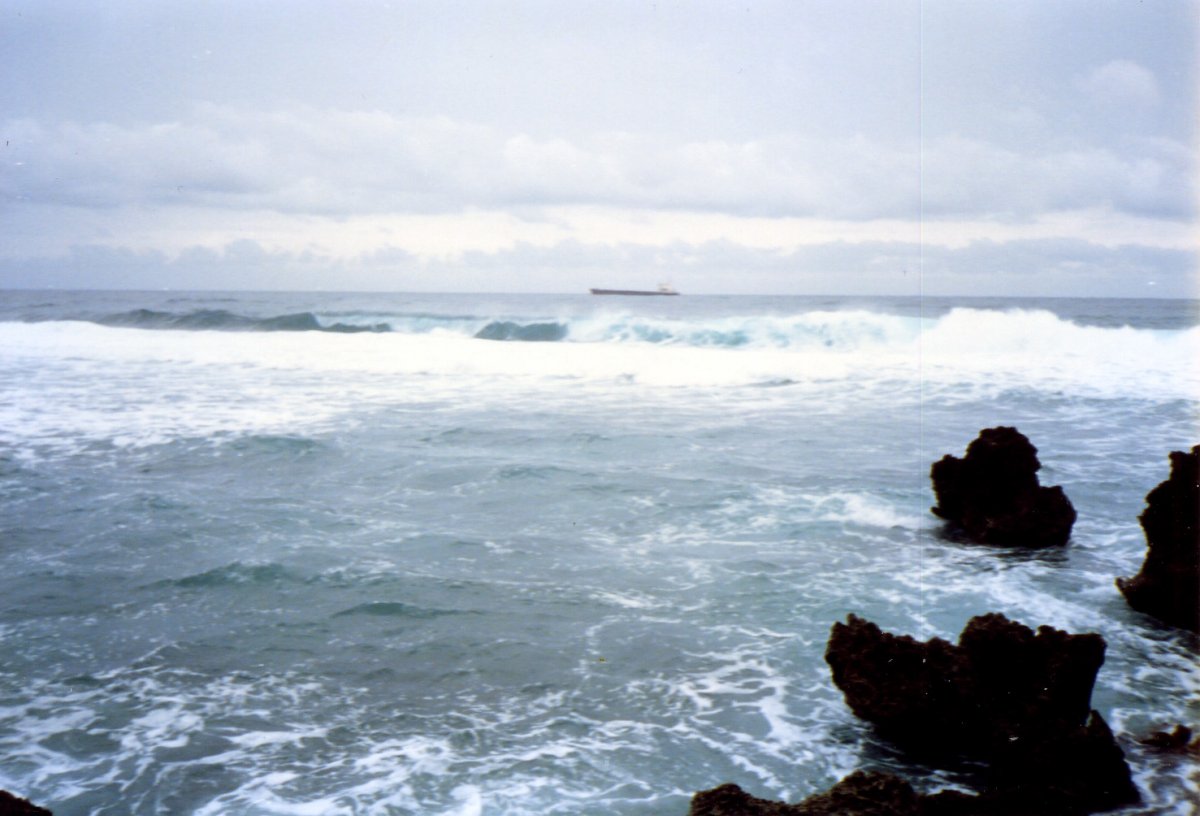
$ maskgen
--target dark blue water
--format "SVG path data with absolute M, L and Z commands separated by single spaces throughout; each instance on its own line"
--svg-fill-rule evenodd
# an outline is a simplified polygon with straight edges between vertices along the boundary
M 915 637 L 955 636 L 970 616 L 995 610 L 1028 624 L 1102 633 L 1110 646 L 1093 701 L 1120 735 L 1148 804 L 1126 813 L 1191 813 L 1188 767 L 1142 752 L 1132 737 L 1179 721 L 1197 724 L 1195 640 L 1127 609 L 1112 578 L 1136 573 L 1146 548 L 1137 519 L 1147 491 L 1167 476 L 1167 453 L 1200 443 L 1200 332 L 1195 301 L 666 298 L 41 292 L 0 295 L 0 785 L 66 814 L 685 814 L 690 793 L 730 780 L 763 797 L 798 800 L 859 767 L 888 767 L 932 787 L 960 780 L 903 762 L 847 711 L 821 657 L 830 626 L 851 611 Z M 1017 425 L 1038 446 L 1044 483 L 1062 485 L 1080 513 L 1070 546 L 1055 553 L 1001 553 L 942 541 L 930 507 L 929 464 L 997 424 Z

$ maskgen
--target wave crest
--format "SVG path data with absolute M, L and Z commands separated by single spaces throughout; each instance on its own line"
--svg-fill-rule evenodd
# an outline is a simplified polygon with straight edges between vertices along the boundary
M 144 309 L 135 309 L 98 318 L 94 322 L 106 326 L 127 328 L 185 330 L 296 331 L 320 331 L 338 333 L 385 332 L 392 330 L 387 323 L 360 325 L 341 323 L 323 325 L 313 313 L 306 312 L 261 318 L 245 316 L 221 309 L 204 309 L 181 313 Z
M 510 340 L 540 342 L 552 342 L 566 339 L 569 330 L 566 325 L 555 322 L 545 322 L 525 324 L 509 321 L 492 321 L 473 335 L 476 339 L 498 340 L 505 341 Z

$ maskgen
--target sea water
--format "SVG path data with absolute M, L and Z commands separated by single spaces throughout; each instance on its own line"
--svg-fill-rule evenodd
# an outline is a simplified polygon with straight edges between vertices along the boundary
M 797 802 L 857 768 L 892 769 L 927 790 L 970 780 L 908 761 L 847 710 L 822 658 L 831 625 L 853 611 L 896 633 L 954 638 L 971 616 L 996 611 L 1029 625 L 1103 634 L 1109 648 L 1092 698 L 1123 744 L 1146 803 L 1122 813 L 1189 813 L 1200 788 L 1193 765 L 1140 748 L 1136 737 L 1180 722 L 1198 726 L 1195 638 L 1128 609 L 1112 580 L 1137 573 L 1146 550 L 1138 519 L 1146 493 L 1169 474 L 1168 453 L 1200 443 L 1200 311 L 1195 301 L 918 299 L 5 292 L 0 305 L 0 784 L 59 814 L 686 814 L 690 794 L 731 780 L 758 796 Z M 1039 448 L 1042 484 L 1062 485 L 1080 515 L 1068 547 L 1046 551 L 998 550 L 945 540 L 930 508 L 929 464 L 995 425 L 1016 425 Z

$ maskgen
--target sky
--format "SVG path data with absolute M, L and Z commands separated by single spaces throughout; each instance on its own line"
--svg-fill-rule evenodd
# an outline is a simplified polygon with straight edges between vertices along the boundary
M 663 281 L 686 293 L 1200 297 L 1200 0 L 768 0 L 667 2 L 524 0 L 209 0 L 0 0 L 0 288 L 246 289 L 380 291 L 580 292 L 592 286 L 650 288 Z

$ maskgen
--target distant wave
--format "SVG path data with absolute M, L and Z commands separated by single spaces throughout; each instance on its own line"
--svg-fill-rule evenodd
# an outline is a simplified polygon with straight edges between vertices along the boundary
M 449 610 L 426 608 L 399 602 L 376 601 L 361 604 L 336 612 L 333 617 L 358 616 L 389 617 L 426 619 L 462 613 L 456 610 Z
M 894 351 L 905 355 L 919 347 L 928 360 L 967 356 L 980 359 L 1010 354 L 1041 356 L 1046 349 L 1090 359 L 1101 347 L 1111 351 L 1099 358 L 1124 357 L 1132 347 L 1149 358 L 1165 352 L 1161 345 L 1195 345 L 1200 329 L 1166 329 L 1094 326 L 1077 323 L 1044 310 L 996 310 L 959 307 L 937 317 L 904 316 L 863 310 L 818 310 L 793 314 L 666 317 L 614 311 L 572 316 L 531 315 L 441 314 L 425 312 L 302 312 L 257 318 L 221 309 L 170 311 L 141 308 L 83 320 L 104 326 L 148 330 L 274 332 L 373 333 L 444 336 L 503 342 L 624 346 L 645 346 L 752 351 L 757 350 L 828 354 L 838 358 L 862 352 Z M 794 379 L 792 372 L 770 372 L 764 382 Z
M 169 584 L 190 589 L 269 585 L 294 580 L 294 577 L 288 569 L 278 563 L 246 563 L 238 561 L 195 574 L 169 581 L 161 582 L 155 585 Z
M 338 322 L 331 325 L 322 325 L 314 314 L 306 312 L 262 318 L 249 317 L 224 310 L 206 309 L 180 313 L 141 309 L 135 309 L 98 318 L 94 322 L 107 326 L 128 328 L 190 330 L 291 331 L 320 331 L 338 333 L 387 332 L 392 330 L 386 322 L 367 325 L 355 325 Z

